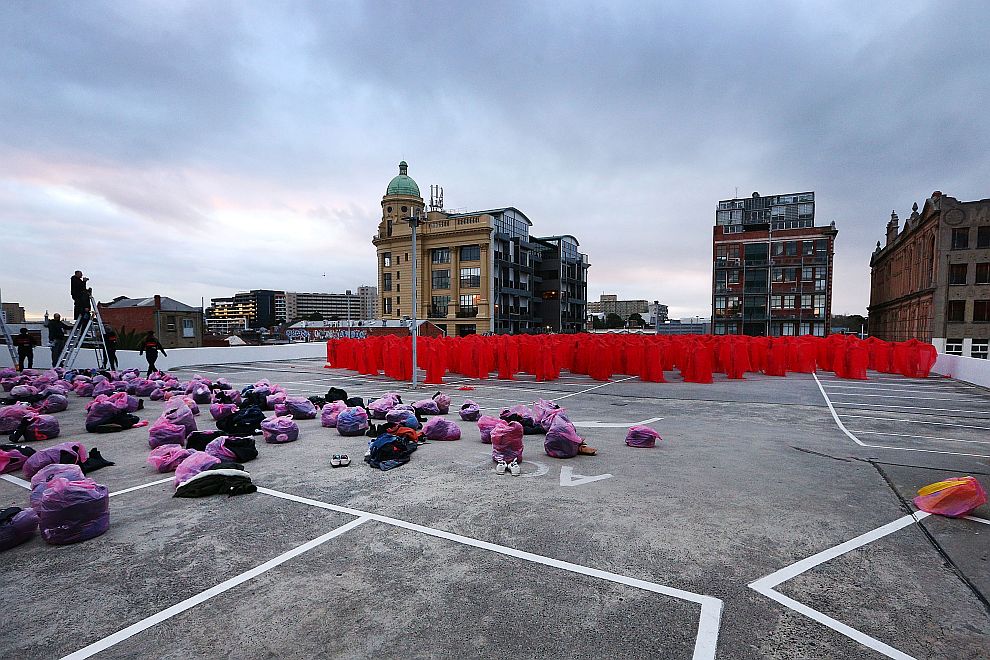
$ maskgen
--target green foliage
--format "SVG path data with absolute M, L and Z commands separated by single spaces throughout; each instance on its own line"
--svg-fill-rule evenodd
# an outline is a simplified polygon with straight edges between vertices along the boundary
M 630 327 L 642 327 L 646 324 L 641 314 L 637 312 L 635 312 L 630 315 L 628 319 Z
M 592 329 L 598 330 L 605 329 L 605 319 L 595 315 L 592 318 Z
M 318 312 L 314 312 L 304 317 L 308 321 L 323 321 L 324 319 L 323 315 Z
M 141 349 L 145 333 L 135 330 L 128 330 L 126 326 L 122 326 L 117 333 L 118 337 L 117 346 L 118 350 L 134 350 L 136 351 Z
M 624 327 L 624 320 L 618 315 L 614 313 L 609 313 L 606 317 L 605 324 L 606 328 L 611 329 L 618 329 Z

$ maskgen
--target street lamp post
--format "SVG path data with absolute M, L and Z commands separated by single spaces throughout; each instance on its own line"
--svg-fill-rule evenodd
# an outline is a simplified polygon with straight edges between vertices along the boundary
M 347 332 L 346 336 L 351 338 L 351 317 L 350 302 L 351 290 L 346 290 L 345 293 L 346 317 L 347 323 Z
M 411 380 L 413 389 L 417 386 L 418 377 L 417 368 L 417 338 L 418 334 L 417 313 L 417 285 L 418 281 L 417 266 L 417 228 L 421 221 L 419 215 L 412 215 L 403 219 L 410 224 L 411 232 L 411 242 L 412 262 L 411 266 L 412 276 L 412 297 L 411 302 L 412 306 L 411 325 L 410 329 L 412 346 L 412 376 Z

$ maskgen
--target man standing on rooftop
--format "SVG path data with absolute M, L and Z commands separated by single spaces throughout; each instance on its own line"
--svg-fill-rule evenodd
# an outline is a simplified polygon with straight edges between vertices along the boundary
M 70 291 L 74 306 L 73 315 L 74 320 L 85 314 L 89 311 L 89 306 L 91 290 L 86 285 L 89 279 L 83 276 L 83 272 L 78 269 L 70 279 Z

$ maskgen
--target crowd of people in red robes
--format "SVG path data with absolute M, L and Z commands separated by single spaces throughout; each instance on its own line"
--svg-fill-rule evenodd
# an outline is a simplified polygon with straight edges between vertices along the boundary
M 513 380 L 520 373 L 531 374 L 538 381 L 556 380 L 562 371 L 587 375 L 597 381 L 606 381 L 616 374 L 635 376 L 645 382 L 666 382 L 665 372 L 678 372 L 685 383 L 712 383 L 714 374 L 724 374 L 731 379 L 743 379 L 748 372 L 783 377 L 790 373 L 812 373 L 817 370 L 832 371 L 838 378 L 867 379 L 867 370 L 919 378 L 927 377 L 938 355 L 934 346 L 914 339 L 902 342 L 889 342 L 874 338 L 863 340 L 851 335 L 772 337 L 693 335 L 671 336 L 604 334 L 573 334 L 569 335 L 507 335 L 428 338 L 417 338 L 417 364 L 425 373 L 425 383 L 440 384 L 448 372 L 479 379 Z M 383 374 L 397 380 L 412 380 L 412 349 L 410 337 L 383 336 L 358 339 L 334 339 L 327 341 L 327 367 L 352 370 L 365 375 Z

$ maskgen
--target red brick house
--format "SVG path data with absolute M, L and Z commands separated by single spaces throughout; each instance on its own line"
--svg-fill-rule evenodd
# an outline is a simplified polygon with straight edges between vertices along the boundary
M 118 333 L 123 328 L 143 333 L 153 329 L 165 349 L 178 348 L 199 347 L 203 346 L 203 313 L 201 308 L 189 306 L 170 298 L 157 295 L 149 298 L 133 299 L 121 296 L 108 303 L 99 303 L 99 310 L 105 324 L 112 326 Z

